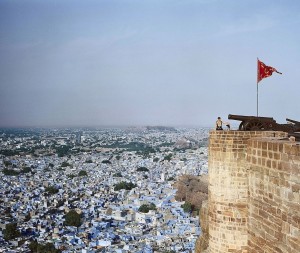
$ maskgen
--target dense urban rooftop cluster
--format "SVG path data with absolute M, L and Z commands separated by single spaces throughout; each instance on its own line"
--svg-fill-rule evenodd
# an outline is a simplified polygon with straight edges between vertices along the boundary
M 182 209 L 183 202 L 177 202 L 175 198 L 176 190 L 173 185 L 177 178 L 183 174 L 198 175 L 207 173 L 207 144 L 208 130 L 200 128 L 189 128 L 142 127 L 118 129 L 4 129 L 0 130 L 0 221 L 0 249 L 4 252 L 36 252 L 44 247 L 51 252 L 193 252 L 195 241 L 200 233 L 198 219 Z

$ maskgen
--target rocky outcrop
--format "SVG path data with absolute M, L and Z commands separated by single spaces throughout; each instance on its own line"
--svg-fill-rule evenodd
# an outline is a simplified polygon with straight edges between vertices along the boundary
M 208 196 L 208 176 L 206 175 L 197 176 L 189 175 L 182 175 L 174 185 L 177 190 L 175 198 L 178 201 L 185 201 L 191 204 L 193 208 L 193 210 L 200 210 L 203 201 L 207 200 Z
M 202 202 L 202 207 L 201 207 L 199 216 L 200 224 L 202 232 L 199 238 L 197 239 L 195 247 L 195 252 L 198 253 L 204 253 L 208 252 L 208 248 L 209 236 L 209 227 L 208 208 L 208 202 L 207 200 Z

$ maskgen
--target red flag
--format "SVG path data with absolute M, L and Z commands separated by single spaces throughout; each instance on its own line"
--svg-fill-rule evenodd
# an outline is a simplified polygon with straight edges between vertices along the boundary
M 266 78 L 272 75 L 273 72 L 277 72 L 278 74 L 282 74 L 282 73 L 278 71 L 274 68 L 269 66 L 267 66 L 262 62 L 258 59 L 257 58 L 258 62 L 257 77 L 257 83 L 261 81 L 264 78 Z

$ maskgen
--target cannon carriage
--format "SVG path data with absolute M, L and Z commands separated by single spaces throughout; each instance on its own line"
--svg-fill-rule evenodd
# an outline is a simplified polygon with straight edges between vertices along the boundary
M 282 131 L 292 134 L 290 133 L 300 132 L 300 122 L 298 121 L 292 120 L 287 118 L 287 124 L 280 124 L 275 121 L 272 117 L 259 117 L 253 116 L 235 115 L 229 114 L 227 119 L 241 121 L 239 128 L 240 131 Z

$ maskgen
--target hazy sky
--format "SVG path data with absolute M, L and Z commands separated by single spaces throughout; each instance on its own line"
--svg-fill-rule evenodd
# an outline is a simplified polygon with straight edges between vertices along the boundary
M 0 126 L 79 126 L 120 125 L 214 125 L 217 115 L 226 118 L 230 114 L 256 115 L 256 85 L 257 57 L 266 64 L 277 68 L 283 75 L 276 74 L 259 82 L 259 111 L 261 116 L 272 116 L 280 123 L 285 123 L 285 117 L 300 120 L 300 1 L 248 0 L 111 0 L 104 1 L 74 0 L 0 0 Z

